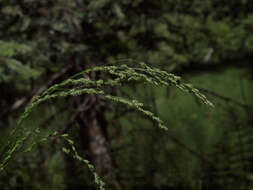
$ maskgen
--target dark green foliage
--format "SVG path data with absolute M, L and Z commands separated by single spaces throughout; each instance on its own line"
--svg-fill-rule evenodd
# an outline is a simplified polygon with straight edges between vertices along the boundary
M 209 0 L 176 1 L 172 0 L 139 0 L 135 1 L 125 0 L 118 1 L 108 0 L 41 0 L 1 0 L 0 5 L 0 127 L 1 134 L 0 145 L 0 158 L 2 162 L 12 150 L 19 149 L 13 156 L 7 170 L 0 175 L 0 187 L 14 189 L 22 177 L 24 189 L 38 189 L 47 183 L 46 189 L 61 189 L 68 188 L 64 181 L 69 178 L 65 158 L 58 150 L 64 146 L 70 150 L 69 146 L 58 141 L 59 136 L 50 137 L 56 131 L 64 131 L 71 122 L 72 127 L 69 133 L 75 143 L 76 150 L 82 157 L 87 155 L 78 132 L 81 128 L 76 119 L 71 120 L 84 101 L 90 103 L 93 97 L 101 98 L 97 105 L 104 104 L 108 134 L 108 142 L 112 156 L 117 164 L 116 168 L 117 181 L 123 186 L 115 189 L 130 189 L 142 185 L 159 188 L 171 186 L 185 188 L 190 186 L 194 189 L 209 186 L 213 183 L 224 189 L 238 189 L 242 182 L 250 184 L 251 169 L 245 170 L 244 165 L 251 165 L 251 157 L 246 150 L 245 162 L 241 161 L 242 155 L 241 147 L 252 148 L 251 143 L 245 145 L 239 142 L 240 132 L 252 125 L 252 84 L 251 80 L 252 73 L 253 25 L 252 4 L 250 0 L 227 1 Z M 88 173 L 81 163 L 76 163 L 77 175 L 73 175 L 73 184 L 91 185 Z M 219 174 L 230 167 L 229 157 L 235 149 L 237 165 L 244 177 L 233 176 L 236 172 L 229 170 L 226 175 Z M 16 127 L 16 122 L 26 106 L 25 116 L 31 114 L 16 132 L 15 135 L 9 136 L 11 130 Z M 217 108 L 211 111 L 200 106 L 199 101 L 209 103 L 201 94 L 209 96 Z M 171 73 L 189 76 L 191 83 L 200 88 L 193 88 Z M 170 87 L 174 85 L 195 95 L 191 98 Z M 39 145 L 26 154 L 20 154 L 34 143 Z M 165 121 L 161 127 L 167 126 L 169 130 L 165 131 L 157 130 L 161 120 Z M 131 60 L 123 59 L 129 57 L 146 63 L 141 65 Z M 103 179 L 111 188 L 110 183 L 112 178 L 107 176 Z M 95 110 L 96 105 L 88 104 L 90 111 Z M 233 133 L 236 122 L 240 129 Z M 48 136 L 45 144 L 39 140 Z M 238 68 L 246 68 L 243 74 Z M 230 70 L 230 65 L 239 66 Z M 39 105 L 31 112 L 31 107 Z M 252 137 L 245 137 L 245 142 Z M 141 112 L 133 112 L 136 108 Z M 126 60 L 130 62 L 124 66 Z M 58 164 L 55 159 L 61 160 Z

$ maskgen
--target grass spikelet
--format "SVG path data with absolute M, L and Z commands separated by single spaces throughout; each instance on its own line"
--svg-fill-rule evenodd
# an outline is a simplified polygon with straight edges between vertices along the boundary
M 128 106 L 143 114 L 148 118 L 157 123 L 160 128 L 164 130 L 168 130 L 161 119 L 153 113 L 145 109 L 142 103 L 134 99 L 130 100 L 123 97 L 115 96 L 106 93 L 105 88 L 109 86 L 112 87 L 119 87 L 130 82 L 136 82 L 148 84 L 156 86 L 168 86 L 172 85 L 180 89 L 185 92 L 191 93 L 208 106 L 214 107 L 214 105 L 202 94 L 195 88 L 192 85 L 182 82 L 181 78 L 165 71 L 156 68 L 152 68 L 142 62 L 140 63 L 129 59 L 119 61 L 124 64 L 116 65 L 109 65 L 98 67 L 94 67 L 81 72 L 58 84 L 53 85 L 38 96 L 32 99 L 31 103 L 26 108 L 23 114 L 19 118 L 17 122 L 17 126 L 13 133 L 21 126 L 22 122 L 26 119 L 37 106 L 44 102 L 54 98 L 72 96 L 79 96 L 83 94 L 98 95 L 103 96 L 108 100 Z M 70 155 L 74 158 L 86 164 L 94 176 L 95 182 L 101 190 L 104 190 L 105 185 L 95 171 L 93 166 L 86 160 L 79 156 L 74 145 L 73 141 L 69 139 L 67 133 L 59 136 L 70 145 L 70 149 L 62 147 L 63 152 Z M 8 150 L 4 153 L 4 157 L 0 163 L 0 172 L 4 169 L 15 152 L 19 150 L 22 145 L 30 135 L 35 135 L 30 131 L 24 131 L 22 136 L 15 140 L 15 142 L 8 142 L 7 144 Z M 108 75 L 107 80 L 94 80 L 83 78 L 83 74 L 88 74 L 93 72 L 102 72 Z M 37 143 L 48 142 L 50 138 L 56 136 L 56 131 L 53 134 L 45 136 L 38 141 L 31 144 L 24 152 L 29 152 Z M 127 63 L 130 62 L 135 64 L 136 67 L 130 67 Z M 40 133 L 38 129 L 36 133 Z

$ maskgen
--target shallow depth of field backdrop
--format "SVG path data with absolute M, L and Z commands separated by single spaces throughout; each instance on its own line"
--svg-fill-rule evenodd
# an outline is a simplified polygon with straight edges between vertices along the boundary
M 70 146 L 55 135 L 42 142 L 37 141 L 55 131 L 64 134 L 69 134 L 69 138 L 73 140 L 77 151 L 80 156 L 90 161 L 98 175 L 106 184 L 104 189 L 129 190 L 153 189 L 194 190 L 253 190 L 253 28 L 253 2 L 249 0 L 133 0 L 0 0 L 0 163 L 2 163 L 12 144 L 28 131 L 33 131 L 18 151 L 14 152 L 6 167 L 0 173 L 0 190 L 57 190 L 98 189 L 93 173 L 84 163 L 63 152 L 61 148 Z M 161 119 L 168 128 L 168 131 L 161 130 L 156 123 L 130 107 L 107 101 L 104 97 L 92 95 L 71 96 L 49 100 L 34 109 L 31 114 L 19 127 L 20 135 L 11 133 L 16 126 L 18 118 L 33 99 L 53 85 L 57 84 L 86 69 L 107 65 L 120 66 L 126 58 L 130 67 L 137 68 L 137 62 L 145 62 L 149 67 L 156 68 L 181 76 L 182 80 L 193 85 L 214 104 L 214 108 L 205 105 L 197 98 L 189 93 L 185 93 L 172 86 L 162 87 L 148 86 L 142 82 L 131 81 L 126 85 L 114 88 L 106 86 L 105 91 L 115 96 L 123 96 L 143 102 L 145 110 L 149 110 Z M 90 74 L 82 74 L 83 78 L 94 80 L 113 79 L 114 76 L 97 71 Z M 30 152 L 24 153 L 25 149 L 35 142 L 37 143 Z

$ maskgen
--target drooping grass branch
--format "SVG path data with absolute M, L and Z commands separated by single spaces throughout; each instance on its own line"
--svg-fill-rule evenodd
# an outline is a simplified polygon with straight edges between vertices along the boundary
M 68 134 L 64 134 L 60 136 L 69 144 L 70 148 L 71 149 L 68 149 L 64 147 L 62 149 L 63 152 L 67 154 L 72 156 L 73 158 L 82 162 L 86 165 L 87 165 L 88 168 L 93 175 L 94 176 L 95 184 L 97 184 L 100 190 L 105 190 L 104 188 L 105 184 L 99 176 L 95 170 L 94 166 L 87 160 L 81 157 L 78 153 L 74 145 L 74 142 L 70 139 L 68 138 Z
M 104 96 L 108 100 L 128 106 L 140 112 L 156 123 L 161 129 L 168 130 L 168 128 L 164 125 L 162 120 L 153 113 L 148 110 L 144 109 L 143 104 L 135 99 L 128 99 L 124 97 L 114 96 L 107 93 L 104 89 L 109 86 L 118 88 L 130 82 L 138 82 L 158 86 L 168 86 L 172 85 L 186 92 L 191 93 L 207 105 L 213 107 L 213 104 L 202 94 L 195 88 L 189 84 L 182 82 L 181 78 L 165 71 L 150 67 L 143 63 L 132 62 L 135 63 L 135 67 L 131 67 L 126 64 L 118 65 L 110 65 L 98 67 L 94 67 L 77 74 L 70 78 L 58 84 L 56 84 L 49 88 L 39 95 L 35 97 L 32 101 L 26 108 L 24 112 L 17 121 L 17 127 L 16 129 L 20 127 L 22 123 L 38 105 L 50 99 L 54 99 L 60 97 L 75 96 L 86 94 Z M 12 157 L 13 153 L 17 152 L 25 141 L 31 134 L 31 131 L 29 131 L 19 138 L 13 143 L 8 143 L 9 148 L 0 164 L 0 173 Z M 107 74 L 108 78 L 104 80 L 92 80 L 88 78 L 83 78 L 84 74 L 89 74 L 94 72 L 99 72 Z M 74 157 L 90 166 L 85 160 L 78 156 L 76 150 L 72 148 L 73 157 Z M 96 180 L 95 182 L 103 189 L 102 183 L 98 179 L 92 170 Z M 65 147 L 65 153 L 70 153 Z

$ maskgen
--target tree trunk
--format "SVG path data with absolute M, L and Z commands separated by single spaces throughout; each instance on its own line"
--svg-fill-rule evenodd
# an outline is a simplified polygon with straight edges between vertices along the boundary
M 105 119 L 104 113 L 105 111 L 104 102 L 103 98 L 98 96 L 90 95 L 85 98 L 89 98 L 90 105 L 88 106 L 91 108 L 86 111 L 80 113 L 78 120 L 80 127 L 80 135 L 82 146 L 83 148 L 88 150 L 88 157 L 92 162 L 94 166 L 97 173 L 102 176 L 108 175 L 113 173 L 115 166 L 113 162 L 110 154 L 109 145 L 107 137 L 107 123 Z
M 117 177 L 115 174 L 116 165 L 114 160 L 111 155 L 110 152 L 107 134 L 107 122 L 105 118 L 106 104 L 104 96 L 94 95 L 84 95 L 77 97 L 72 97 L 71 100 L 72 104 L 76 109 L 76 114 L 75 119 L 79 126 L 79 135 L 81 148 L 80 153 L 82 152 L 84 158 L 89 160 L 94 166 L 95 170 L 101 178 L 105 176 L 110 177 L 110 181 L 112 181 L 114 185 L 117 189 L 121 189 L 121 188 L 117 181 Z M 82 76 L 95 80 L 100 77 L 98 77 L 97 73 L 92 73 L 91 76 Z M 85 68 L 76 68 L 77 72 L 81 71 Z

